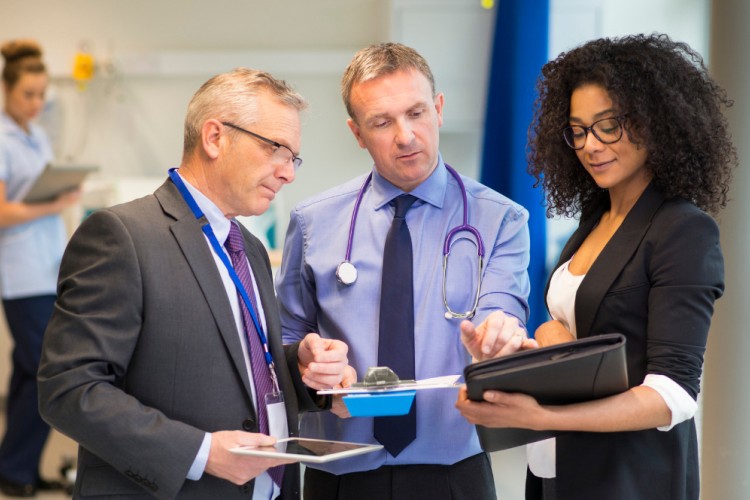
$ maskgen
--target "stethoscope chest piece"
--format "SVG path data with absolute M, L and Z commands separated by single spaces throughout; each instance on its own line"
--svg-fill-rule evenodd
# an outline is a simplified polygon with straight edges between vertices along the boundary
M 352 285 L 357 279 L 357 269 L 352 263 L 347 260 L 340 263 L 337 268 L 336 275 L 339 282 L 345 285 Z

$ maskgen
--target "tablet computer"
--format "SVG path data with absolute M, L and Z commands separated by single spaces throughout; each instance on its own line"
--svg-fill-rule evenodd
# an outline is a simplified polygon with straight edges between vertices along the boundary
M 51 201 L 64 192 L 78 188 L 82 183 L 87 175 L 98 170 L 98 166 L 88 165 L 64 165 L 48 164 L 27 193 L 23 200 L 26 203 L 41 203 Z
M 277 458 L 310 463 L 322 463 L 380 450 L 384 446 L 377 444 L 369 444 L 302 438 L 295 437 L 278 440 L 274 446 L 264 447 L 256 447 L 242 446 L 233 448 L 229 451 L 236 454 L 255 456 L 266 458 Z

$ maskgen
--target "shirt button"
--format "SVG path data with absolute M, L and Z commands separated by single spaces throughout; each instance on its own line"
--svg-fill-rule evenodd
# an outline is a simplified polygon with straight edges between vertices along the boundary
M 248 432 L 254 431 L 255 429 L 255 422 L 253 418 L 248 418 L 242 422 L 242 429 Z

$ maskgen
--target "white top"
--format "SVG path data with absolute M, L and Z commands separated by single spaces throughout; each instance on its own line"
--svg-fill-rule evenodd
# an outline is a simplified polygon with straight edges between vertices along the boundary
M 562 265 L 554 272 L 550 282 L 547 298 L 547 302 L 552 318 L 560 322 L 577 338 L 575 318 L 575 300 L 578 288 L 586 275 L 573 275 L 569 270 L 570 260 Z M 671 412 L 672 420 L 668 426 L 657 428 L 661 431 L 667 431 L 676 425 L 693 417 L 697 409 L 697 402 L 678 384 L 666 375 L 647 374 L 641 385 L 649 387 L 658 392 L 665 402 Z M 556 440 L 552 438 L 527 445 L 527 458 L 530 470 L 535 476 L 545 478 L 554 478 L 556 474 Z

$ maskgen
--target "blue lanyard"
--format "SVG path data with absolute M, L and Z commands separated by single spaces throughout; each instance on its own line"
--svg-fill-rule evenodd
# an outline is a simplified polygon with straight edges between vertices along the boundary
M 200 209 L 179 175 L 176 168 L 169 169 L 169 175 L 171 179 L 197 219 L 202 222 L 201 229 L 207 237 L 217 255 L 218 255 L 225 266 L 237 290 L 240 294 L 249 312 L 261 342 L 263 346 L 265 359 L 271 371 L 272 377 L 275 381 L 275 374 L 272 356 L 269 349 L 267 340 L 253 307 L 247 292 L 224 250 L 216 237 L 210 224 Z

